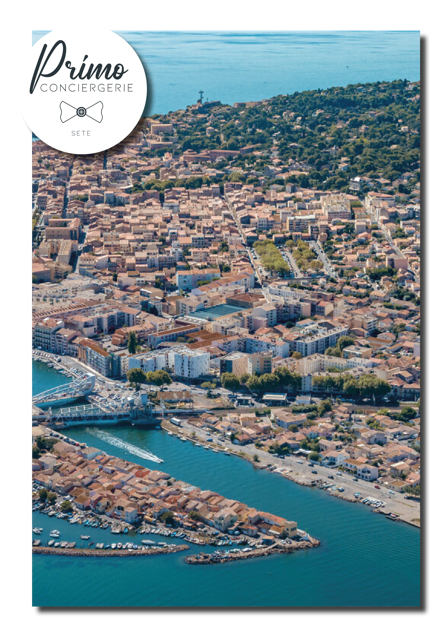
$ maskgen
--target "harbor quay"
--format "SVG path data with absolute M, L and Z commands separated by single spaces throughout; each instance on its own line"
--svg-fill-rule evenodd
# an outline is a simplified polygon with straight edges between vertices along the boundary
M 196 446 L 229 456 L 233 455 L 244 459 L 255 468 L 277 474 L 298 485 L 326 491 L 329 495 L 345 502 L 361 504 L 377 513 L 381 514 L 394 521 L 401 521 L 416 527 L 420 527 L 420 501 L 410 499 L 406 494 L 397 494 L 373 483 L 352 476 L 339 470 L 304 461 L 303 456 L 279 456 L 250 444 L 243 447 L 222 436 L 207 420 L 214 419 L 219 426 L 219 416 L 207 415 L 198 420 L 193 416 L 178 420 L 162 420 L 160 424 L 163 430 L 184 442 L 189 442 Z M 244 419 L 249 418 L 250 414 L 245 413 L 240 416 Z

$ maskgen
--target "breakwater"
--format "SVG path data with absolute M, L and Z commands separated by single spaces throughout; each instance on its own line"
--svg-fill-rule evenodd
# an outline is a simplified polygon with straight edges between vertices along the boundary
M 137 556 L 144 556 L 170 554 L 185 551 L 189 549 L 189 545 L 176 545 L 168 548 L 152 549 L 111 549 L 69 548 L 63 548 L 45 547 L 39 546 L 32 549 L 33 554 L 46 555 L 73 556 L 82 557 L 114 557 Z
M 186 564 L 195 564 L 200 565 L 232 562 L 257 558 L 266 557 L 273 554 L 289 554 L 301 549 L 308 549 L 320 546 L 320 541 L 311 537 L 307 540 L 303 540 L 298 542 L 280 543 L 276 543 L 269 547 L 230 551 L 224 553 L 219 551 L 212 553 L 203 553 L 185 557 Z

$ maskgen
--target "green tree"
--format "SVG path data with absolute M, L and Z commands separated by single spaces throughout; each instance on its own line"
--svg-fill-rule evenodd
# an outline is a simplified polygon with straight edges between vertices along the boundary
M 232 390 L 237 390 L 240 386 L 240 380 L 235 374 L 226 372 L 221 375 L 221 384 L 225 389 Z
M 246 382 L 246 384 L 247 388 L 252 392 L 256 393 L 260 393 L 263 388 L 263 383 L 261 380 L 261 378 L 255 375 L 251 375 Z
M 133 368 L 127 371 L 127 378 L 130 383 L 134 385 L 138 385 L 142 383 L 146 382 L 146 376 L 142 369 L 140 368 Z
M 338 346 L 334 347 L 328 347 L 325 351 L 325 355 L 327 355 L 335 357 L 341 357 L 342 355 L 341 351 Z
M 56 501 L 57 497 L 56 493 L 52 492 L 48 492 L 47 500 L 52 506 Z
M 60 504 L 60 508 L 62 512 L 66 513 L 72 511 L 72 506 L 70 501 L 69 500 L 65 500 Z
M 326 399 L 321 401 L 318 406 L 318 415 L 321 417 L 326 413 L 332 410 L 332 404 L 329 398 Z
M 172 511 L 165 511 L 160 517 L 159 515 L 159 520 L 167 524 L 173 524 L 175 523 L 175 519 L 174 514 Z
M 308 456 L 308 459 L 312 461 L 317 462 L 320 460 L 320 455 L 316 451 L 312 451 Z
M 406 407 L 401 410 L 401 411 L 398 417 L 398 419 L 402 421 L 407 422 L 414 419 L 415 418 L 417 414 L 415 410 L 411 407 Z
M 41 502 L 45 502 L 46 501 L 48 496 L 48 492 L 47 489 L 43 488 L 42 487 L 39 491 L 39 498 Z
M 354 345 L 355 343 L 354 339 L 349 336 L 344 336 L 340 337 L 337 342 L 337 346 L 340 352 L 345 348 L 349 346 Z
M 129 353 L 132 355 L 136 353 L 138 343 L 136 333 L 132 331 L 132 332 L 129 333 L 129 336 L 127 346 Z
M 170 376 L 166 371 L 162 370 L 158 370 L 154 372 L 148 372 L 146 375 L 146 382 L 149 384 L 153 384 L 158 386 L 169 385 L 173 382 Z
M 275 376 L 277 377 L 277 381 L 275 387 L 280 390 L 290 389 L 294 391 L 301 389 L 302 380 L 300 375 L 290 371 L 287 367 L 278 367 L 275 371 Z
M 38 459 L 40 455 L 40 451 L 38 447 L 34 446 L 32 448 L 32 458 L 34 459 Z

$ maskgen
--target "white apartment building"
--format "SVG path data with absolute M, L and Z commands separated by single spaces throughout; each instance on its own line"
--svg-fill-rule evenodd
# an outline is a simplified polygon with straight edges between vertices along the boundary
M 205 269 L 200 269 L 180 270 L 176 272 L 176 287 L 185 291 L 189 291 L 197 286 L 197 281 L 206 281 L 211 282 L 213 278 L 220 278 L 221 274 L 219 269 L 213 268 L 209 268 Z
M 253 309 L 251 314 L 252 318 L 252 325 L 253 331 L 263 326 L 271 327 L 277 325 L 277 306 L 273 303 L 267 303 Z
M 210 370 L 210 353 L 202 351 L 190 349 L 184 346 L 162 349 L 144 354 L 131 356 L 128 359 L 128 369 L 140 368 L 146 373 L 166 369 L 172 370 L 175 376 L 193 379 L 209 374 Z
M 335 346 L 339 337 L 347 334 L 349 329 L 347 325 L 334 326 L 330 325 L 326 327 L 321 324 L 308 330 L 302 334 L 288 340 L 291 349 L 300 353 L 305 357 L 317 353 L 324 353 L 327 348 Z
M 301 376 L 305 376 L 327 371 L 329 368 L 342 370 L 356 368 L 361 366 L 364 367 L 372 367 L 372 362 L 367 359 L 356 357 L 346 359 L 328 355 L 317 353 L 303 358 L 297 362 L 296 370 Z
M 162 349 L 163 350 L 151 352 L 147 354 L 130 356 L 128 359 L 128 369 L 141 368 L 145 373 L 152 372 L 168 368 L 169 365 L 168 354 L 170 350 Z
M 176 376 L 186 378 L 193 379 L 198 378 L 204 375 L 208 375 L 210 371 L 210 353 L 198 350 L 193 350 L 186 347 L 169 351 L 168 357 L 170 366 Z
M 38 322 L 33 325 L 32 341 L 33 347 L 50 352 L 56 352 L 56 334 L 58 330 L 64 327 L 64 323 L 63 320 L 48 317 Z
M 271 352 L 275 358 L 275 356 L 280 356 L 284 358 L 288 357 L 289 353 L 289 344 L 280 339 L 265 337 L 265 338 L 250 336 L 245 339 L 246 344 L 245 349 L 246 353 L 267 352 Z

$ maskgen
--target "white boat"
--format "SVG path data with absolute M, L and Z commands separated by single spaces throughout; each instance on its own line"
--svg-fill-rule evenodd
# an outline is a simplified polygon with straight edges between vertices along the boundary
M 86 535 L 81 535 L 80 538 L 84 540 L 89 540 L 90 538 L 90 536 Z
M 36 527 L 32 529 L 33 533 L 37 534 L 41 534 L 43 530 L 44 529 Z

